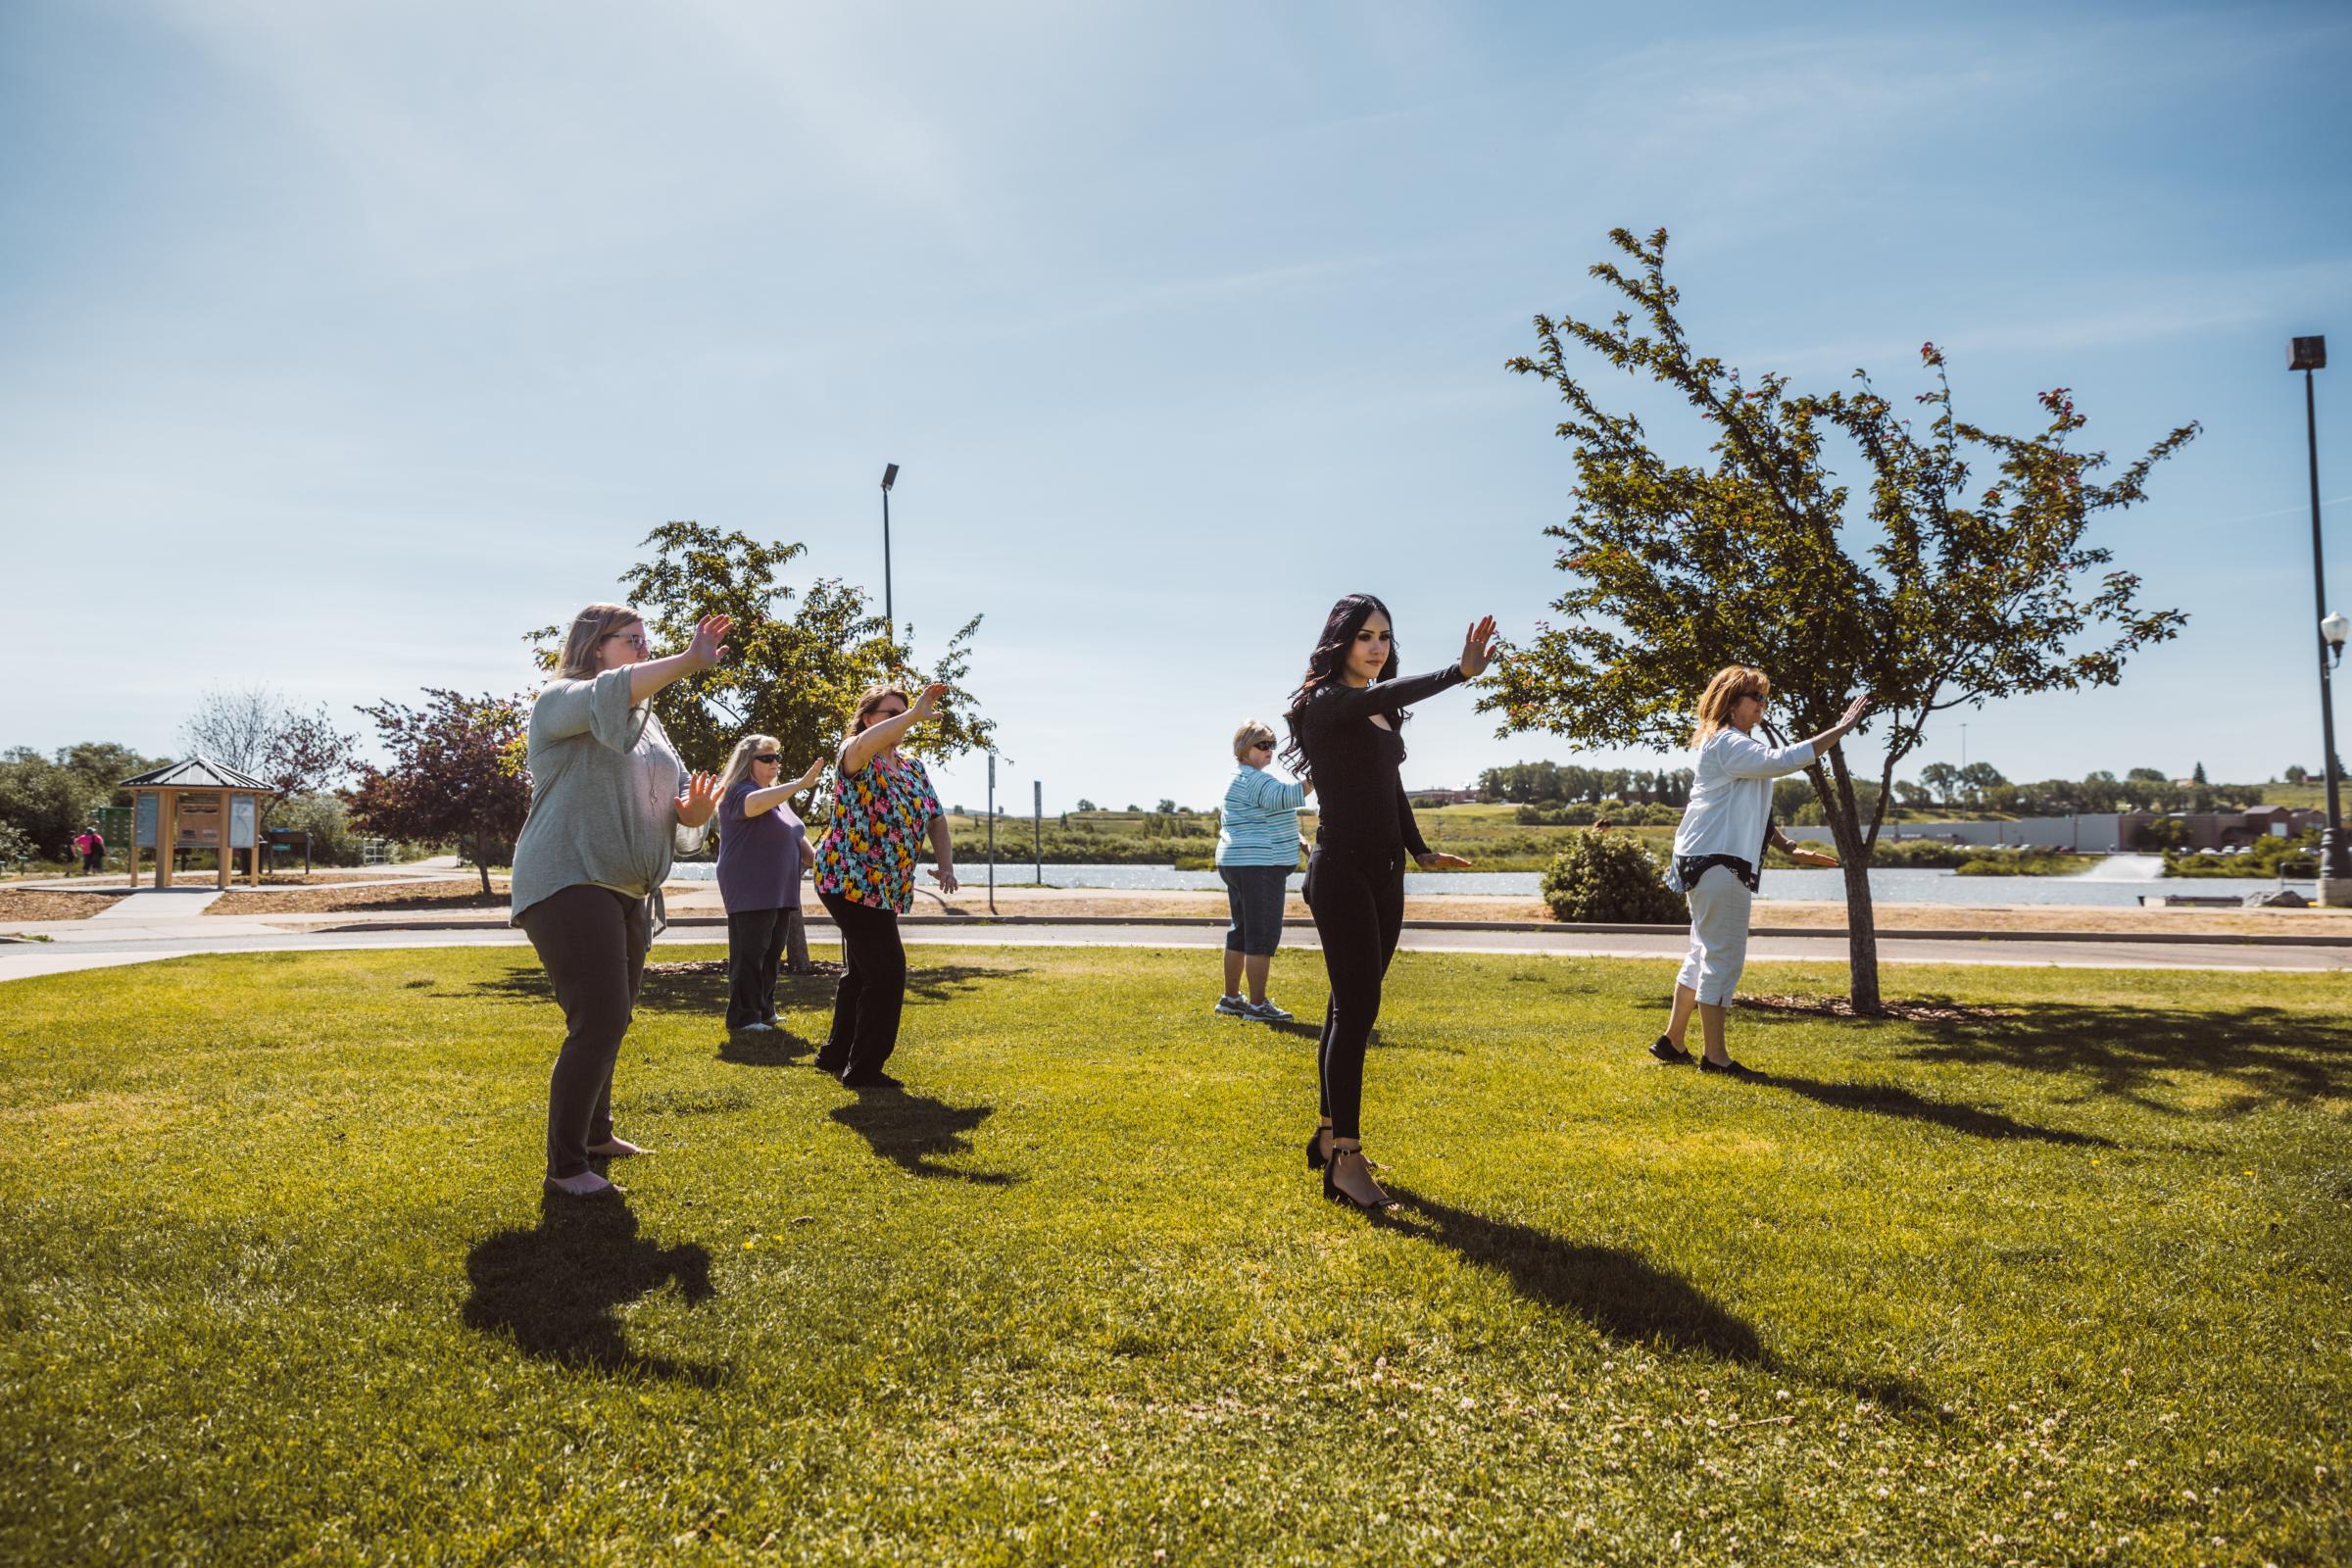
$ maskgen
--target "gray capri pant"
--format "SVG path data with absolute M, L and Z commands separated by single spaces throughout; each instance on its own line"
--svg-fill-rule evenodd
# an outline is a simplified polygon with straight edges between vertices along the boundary
M 1253 956 L 1271 956 L 1277 950 L 1281 935 L 1289 869 L 1282 866 L 1236 865 L 1219 867 L 1219 873 L 1227 888 L 1231 920 L 1225 943 L 1226 950 Z
M 1691 917 L 1690 952 L 1678 975 L 1678 985 L 1691 989 L 1699 1002 L 1712 1005 L 1728 1005 L 1744 966 L 1753 894 L 1732 869 L 1718 864 L 1707 869 L 1686 895 Z

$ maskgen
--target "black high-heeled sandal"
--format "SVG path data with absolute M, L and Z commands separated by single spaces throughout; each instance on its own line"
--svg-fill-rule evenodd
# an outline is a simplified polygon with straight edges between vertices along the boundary
M 1368 1202 L 1359 1200 L 1338 1187 L 1335 1178 L 1339 1155 L 1344 1152 L 1363 1153 L 1360 1147 L 1351 1151 L 1341 1151 L 1335 1146 L 1333 1152 L 1323 1171 L 1323 1195 L 1327 1200 L 1348 1204 L 1360 1212 L 1377 1213 L 1392 1211 L 1400 1205 L 1393 1196 L 1384 1195 L 1379 1200 Z M 1366 1157 L 1367 1174 L 1374 1167 Z
M 1323 1148 L 1324 1135 L 1329 1131 L 1328 1125 L 1319 1124 L 1310 1135 L 1305 1147 L 1306 1167 L 1310 1170 L 1319 1170 L 1326 1167 L 1329 1158 Z

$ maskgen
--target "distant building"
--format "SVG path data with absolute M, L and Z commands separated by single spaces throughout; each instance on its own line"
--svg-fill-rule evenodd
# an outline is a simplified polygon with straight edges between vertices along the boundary
M 1416 807 L 1439 807 L 1479 802 L 1483 798 L 1477 789 L 1432 788 L 1406 791 L 1409 802 Z

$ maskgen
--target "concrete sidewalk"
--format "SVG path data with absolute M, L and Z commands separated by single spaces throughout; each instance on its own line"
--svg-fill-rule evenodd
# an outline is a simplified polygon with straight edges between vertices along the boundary
M 528 946 L 522 933 L 497 920 L 432 930 L 404 929 L 393 921 L 341 921 L 341 930 L 289 931 L 267 916 L 216 916 L 98 929 L 91 920 L 52 923 L 77 929 L 49 943 L 0 945 L 0 981 L 206 954 Z M 2143 943 L 2118 939 L 2046 943 L 1991 937 L 1915 937 L 1881 934 L 1880 951 L 1885 963 L 2302 972 L 2352 972 L 2352 947 L 2256 947 L 2232 941 Z M 1152 948 L 1214 951 L 1223 947 L 1222 923 L 1162 925 L 1106 920 L 1087 923 L 1001 924 L 911 920 L 902 930 L 909 946 Z M 1574 957 L 1681 958 L 1688 945 L 1681 931 L 1511 930 L 1452 927 L 1407 929 L 1401 950 Z M 1751 938 L 1750 960 L 1842 964 L 1848 956 L 1843 932 Z M 662 947 L 724 946 L 723 926 L 673 926 L 659 939 Z M 1291 934 L 1287 945 L 1307 950 L 1318 946 L 1310 932 Z M 812 922 L 811 937 L 830 941 L 831 927 Z

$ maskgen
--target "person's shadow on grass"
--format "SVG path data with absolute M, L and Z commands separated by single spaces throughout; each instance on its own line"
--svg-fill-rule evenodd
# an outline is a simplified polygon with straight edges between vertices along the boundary
M 708 1250 L 694 1243 L 668 1247 L 640 1238 L 637 1218 L 625 1203 L 614 1200 L 569 1200 L 551 1196 L 544 1200 L 538 1227 L 502 1231 L 474 1245 L 466 1261 L 471 1292 L 463 1308 L 463 1319 L 469 1328 L 509 1341 L 525 1355 L 566 1366 L 709 1384 L 718 1381 L 720 1370 L 644 1354 L 627 1346 L 614 1309 L 673 1282 L 688 1304 L 699 1304 L 714 1296 Z
M 1630 1344 L 1660 1344 L 1679 1350 L 1696 1350 L 1738 1363 L 1769 1364 L 1770 1359 L 1753 1328 L 1680 1277 L 1626 1250 L 1571 1243 L 1528 1225 L 1486 1217 L 1391 1185 L 1389 1191 L 1401 1206 L 1384 1221 L 1453 1250 L 1469 1263 L 1503 1274 L 1520 1295 L 1543 1305 L 1575 1312 L 1606 1337 Z
M 991 1105 L 956 1106 L 899 1088 L 861 1089 L 855 1101 L 833 1108 L 831 1118 L 862 1136 L 876 1153 L 917 1177 L 949 1179 L 989 1186 L 1011 1186 L 1021 1178 L 1003 1172 L 967 1171 L 937 1163 L 938 1158 L 971 1152 L 970 1133 L 994 1113 Z

